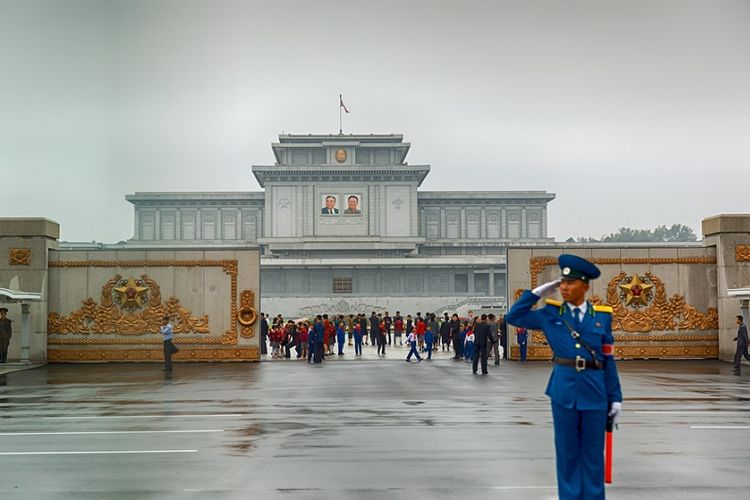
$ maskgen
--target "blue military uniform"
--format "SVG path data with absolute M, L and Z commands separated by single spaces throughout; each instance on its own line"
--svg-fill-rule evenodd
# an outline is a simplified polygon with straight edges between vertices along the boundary
M 612 402 L 622 402 L 621 388 L 614 359 L 614 340 L 611 328 L 611 307 L 584 303 L 585 312 L 574 315 L 571 304 L 547 299 L 543 308 L 531 310 L 540 297 L 527 290 L 519 298 L 506 316 L 507 322 L 519 327 L 543 331 L 555 356 L 556 361 L 545 392 L 551 398 L 555 436 L 558 489 L 559 499 L 604 499 L 604 468 L 603 457 L 605 430 L 608 410 Z M 588 279 L 598 277 L 600 271 L 588 261 L 570 256 L 561 256 L 559 260 L 565 279 L 569 273 L 572 278 Z M 580 335 L 576 340 L 570 330 Z

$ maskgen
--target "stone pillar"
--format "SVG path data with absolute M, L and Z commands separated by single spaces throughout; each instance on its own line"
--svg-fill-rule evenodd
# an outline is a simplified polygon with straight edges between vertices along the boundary
M 712 246 L 716 248 L 717 268 L 718 309 L 719 313 L 719 359 L 732 362 L 735 350 L 735 344 L 732 339 L 736 336 L 737 327 L 735 323 L 736 315 L 741 313 L 741 305 L 737 298 L 728 294 L 729 289 L 750 288 L 750 214 L 740 214 L 736 215 L 720 215 L 707 218 L 702 221 L 702 230 L 704 237 L 704 246 Z
M 21 303 L 21 334 L 20 357 L 20 361 L 27 364 L 30 360 L 30 307 L 28 303 Z
M 9 318 L 16 320 L 20 319 L 20 334 L 12 337 L 8 355 L 10 360 L 31 361 L 35 363 L 45 363 L 47 356 L 47 333 L 48 287 L 58 286 L 56 282 L 50 283 L 50 274 L 48 264 L 50 251 L 58 248 L 59 226 L 56 222 L 42 218 L 0 218 L 0 288 L 41 294 L 41 300 L 26 304 L 23 300 L 6 303 Z

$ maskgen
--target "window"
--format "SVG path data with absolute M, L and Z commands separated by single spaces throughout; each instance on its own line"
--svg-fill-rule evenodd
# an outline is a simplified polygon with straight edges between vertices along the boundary
M 232 240 L 236 239 L 236 219 L 234 215 L 223 214 L 223 239 Z
M 161 239 L 167 240 L 171 240 L 175 239 L 175 216 L 173 211 L 168 213 L 161 213 Z
M 494 280 L 494 292 L 495 296 L 501 297 L 505 297 L 505 274 L 500 274 L 497 270 L 493 276 Z
M 141 218 L 142 240 L 154 240 L 154 214 L 143 214 Z
M 191 214 L 183 214 L 182 219 L 182 239 L 187 240 L 195 240 L 195 215 Z
M 476 294 L 489 295 L 489 273 L 475 273 L 474 276 L 474 290 Z
M 353 289 L 351 277 L 333 277 L 333 287 L 332 289 L 333 293 L 352 293 Z
M 468 274 L 454 274 L 454 289 L 455 293 L 468 293 Z

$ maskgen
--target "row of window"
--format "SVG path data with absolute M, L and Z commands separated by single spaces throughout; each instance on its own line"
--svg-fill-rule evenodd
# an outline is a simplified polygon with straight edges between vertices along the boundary
M 375 295 L 448 296 L 466 294 L 474 296 L 505 296 L 505 272 L 498 269 L 491 272 L 487 270 L 479 271 L 468 270 L 456 272 L 448 269 L 402 270 L 387 269 L 381 270 L 282 270 L 266 269 L 261 272 L 261 285 L 264 296 L 296 296 L 338 294 Z
M 214 211 L 201 214 L 201 220 L 199 225 L 195 213 L 181 213 L 179 228 L 176 222 L 176 216 L 174 212 L 161 212 L 158 226 L 159 232 L 156 232 L 157 226 L 154 213 L 147 212 L 140 214 L 140 228 L 141 232 L 140 239 L 145 240 L 173 240 L 177 239 L 184 240 L 254 240 L 258 237 L 256 213 L 250 212 L 242 214 L 242 222 L 239 226 L 237 212 L 224 214 L 220 219 Z

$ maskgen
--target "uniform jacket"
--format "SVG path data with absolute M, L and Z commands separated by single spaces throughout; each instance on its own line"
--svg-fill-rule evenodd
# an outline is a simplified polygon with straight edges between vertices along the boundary
M 0 321 L 0 338 L 11 338 L 12 332 L 12 321 L 6 317 Z
M 622 402 L 622 393 L 614 359 L 614 340 L 611 330 L 611 308 L 594 306 L 589 302 L 586 314 L 577 330 L 584 342 L 593 349 L 599 361 L 603 362 L 604 370 L 586 369 L 579 372 L 573 367 L 554 365 L 546 391 L 553 402 L 568 409 L 589 410 L 608 409 L 610 402 Z M 574 329 L 576 324 L 567 305 L 556 301 L 547 300 L 545 306 L 532 311 L 533 305 L 539 300 L 538 296 L 527 290 L 521 296 L 506 315 L 506 321 L 516 326 L 543 331 L 556 357 L 575 359 L 577 355 L 591 361 L 591 354 L 573 339 L 565 321 Z
M 737 337 L 733 340 L 737 341 L 740 348 L 744 347 L 746 348 L 750 342 L 748 337 L 748 333 L 746 325 L 744 323 L 739 326 Z
M 481 346 L 486 346 L 491 338 L 490 328 L 489 324 L 482 322 L 478 322 L 474 331 L 475 341 L 476 345 Z

